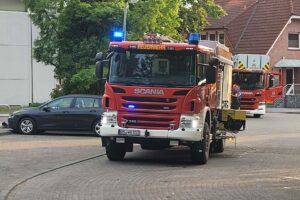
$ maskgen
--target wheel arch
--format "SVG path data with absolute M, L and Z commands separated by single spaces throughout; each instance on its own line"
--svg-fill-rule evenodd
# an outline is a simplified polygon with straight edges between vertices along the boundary
M 21 115 L 17 122 L 17 126 L 19 126 L 20 121 L 25 118 L 29 118 L 32 119 L 36 126 L 37 129 L 38 127 L 37 120 L 33 117 L 29 115 L 23 115 L 22 117 Z
M 93 127 L 96 122 L 102 119 L 100 118 L 102 117 L 97 117 L 97 118 L 93 120 L 90 126 L 90 128 L 93 132 Z
M 209 107 L 205 107 L 203 113 L 203 125 L 206 121 L 208 124 L 210 128 L 211 126 L 211 111 Z

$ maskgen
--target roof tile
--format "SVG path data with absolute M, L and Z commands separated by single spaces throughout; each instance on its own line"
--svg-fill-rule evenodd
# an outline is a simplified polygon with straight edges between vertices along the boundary
M 217 28 L 226 28 L 229 39 L 233 47 L 233 54 L 241 53 L 245 53 L 266 54 L 269 49 L 287 22 L 293 10 L 295 14 L 300 13 L 300 0 L 215 0 L 215 2 L 223 7 L 227 11 L 228 15 L 218 20 L 220 21 L 209 19 L 210 24 L 206 29 Z

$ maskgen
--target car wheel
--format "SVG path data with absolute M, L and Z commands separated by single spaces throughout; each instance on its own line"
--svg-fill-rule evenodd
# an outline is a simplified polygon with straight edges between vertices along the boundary
M 35 121 L 31 118 L 22 118 L 19 123 L 19 132 L 22 134 L 34 134 L 36 131 L 36 126 Z
M 259 114 L 254 114 L 254 118 L 260 118 L 262 116 Z
M 191 148 L 191 157 L 192 163 L 197 164 L 206 164 L 208 160 L 209 156 L 210 142 L 210 133 L 209 126 L 207 122 L 205 122 L 203 129 L 203 137 L 202 141 L 196 142 Z
M 96 134 L 100 136 L 100 132 L 101 122 L 100 120 L 96 120 L 93 124 L 92 129 L 92 131 Z

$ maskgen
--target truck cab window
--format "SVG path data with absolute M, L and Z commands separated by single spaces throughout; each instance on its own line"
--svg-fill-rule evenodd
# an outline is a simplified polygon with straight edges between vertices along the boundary
M 207 55 L 202 53 L 198 53 L 197 56 L 197 82 L 199 82 L 205 79 L 205 70 L 207 63 L 206 65 L 207 61 Z

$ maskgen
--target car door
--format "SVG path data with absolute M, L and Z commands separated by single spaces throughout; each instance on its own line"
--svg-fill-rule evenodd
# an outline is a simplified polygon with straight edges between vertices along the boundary
M 102 110 L 101 105 L 102 99 L 97 97 L 77 97 L 75 101 L 74 107 L 73 110 L 74 119 L 77 125 L 77 128 L 81 130 L 90 130 L 92 126 L 93 122 L 95 122 L 96 119 L 100 119 L 101 118 Z
M 40 115 L 39 124 L 40 129 L 51 130 L 60 130 L 73 129 L 74 125 L 72 121 L 71 110 L 72 104 L 74 104 L 74 97 L 61 97 L 63 98 L 56 99 L 50 102 L 41 108 L 43 110 L 43 114 Z

